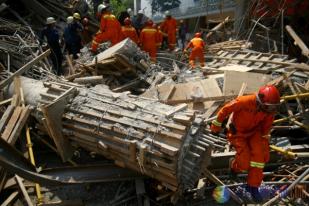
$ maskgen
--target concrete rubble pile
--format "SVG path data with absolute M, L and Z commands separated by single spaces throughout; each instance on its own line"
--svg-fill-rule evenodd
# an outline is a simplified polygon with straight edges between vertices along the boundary
M 262 187 L 268 195 L 265 205 L 286 201 L 292 204 L 305 205 L 308 199 L 309 95 L 309 64 L 300 63 L 286 55 L 267 53 L 249 50 L 251 43 L 241 40 L 221 42 L 208 46 L 206 52 L 207 66 L 194 70 L 189 70 L 183 53 L 159 52 L 157 63 L 151 63 L 147 54 L 143 52 L 128 38 L 94 56 L 85 47 L 80 58 L 74 62 L 68 57 L 67 64 L 68 75 L 61 77 L 54 75 L 47 60 L 50 50 L 43 51 L 31 28 L 0 19 L 1 23 L 0 50 L 0 84 L 0 190 L 2 205 L 24 203 L 30 205 L 38 204 L 85 205 L 78 197 L 80 188 L 75 190 L 70 198 L 61 198 L 62 188 L 74 187 L 94 183 L 98 190 L 91 195 L 103 196 L 109 190 L 113 190 L 113 196 L 98 200 L 113 205 L 126 204 L 130 205 L 171 204 L 202 204 L 211 199 L 209 194 L 217 185 L 226 186 L 233 203 L 240 205 L 248 201 L 244 189 L 246 174 L 241 174 L 236 181 L 229 178 L 229 161 L 235 154 L 224 133 L 217 136 L 210 132 L 209 125 L 216 117 L 217 110 L 230 100 L 238 96 L 240 89 L 245 94 L 256 92 L 260 86 L 267 84 L 275 85 L 281 92 L 281 106 L 273 126 L 271 142 L 271 159 L 264 171 L 265 178 Z M 291 34 L 305 55 L 306 48 L 295 35 Z M 55 8 L 53 0 L 42 3 L 50 8 Z M 120 182 L 115 189 L 111 183 Z M 97 187 L 102 182 L 100 191 Z M 58 8 L 59 16 L 62 10 Z

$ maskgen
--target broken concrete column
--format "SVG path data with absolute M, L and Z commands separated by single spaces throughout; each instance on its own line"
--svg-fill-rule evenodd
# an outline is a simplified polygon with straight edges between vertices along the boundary
M 158 180 L 170 190 L 180 192 L 193 187 L 210 158 L 210 151 L 209 144 L 203 140 L 202 132 L 204 128 L 203 119 L 195 115 L 193 111 L 187 109 L 186 103 L 176 107 L 163 104 L 158 101 L 122 93 L 113 93 L 104 85 L 98 85 L 90 89 L 73 87 L 64 83 L 50 82 L 43 82 L 22 78 L 22 86 L 25 92 L 26 103 L 33 105 L 36 109 L 36 116 L 42 127 L 54 140 L 58 151 L 64 160 L 69 159 L 71 145 L 77 146 L 104 156 L 115 161 L 118 166 L 131 169 Z M 12 94 L 13 88 L 9 88 L 10 94 Z

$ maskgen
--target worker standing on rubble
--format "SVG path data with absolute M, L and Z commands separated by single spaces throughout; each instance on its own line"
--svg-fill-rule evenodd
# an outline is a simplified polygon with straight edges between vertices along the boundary
M 235 148 L 236 152 L 235 158 L 230 161 L 231 174 L 236 175 L 237 173 L 248 172 L 247 183 L 247 189 L 251 194 L 254 201 L 259 202 L 263 201 L 258 189 L 263 179 L 263 170 L 265 163 L 269 161 L 269 140 L 271 127 L 274 119 L 274 115 L 278 109 L 280 102 L 280 94 L 276 87 L 269 85 L 260 88 L 257 94 L 242 96 L 230 102 L 220 109 L 217 115 L 217 119 L 212 122 L 211 131 L 218 134 L 221 130 L 224 121 L 228 119 L 229 115 L 233 113 L 232 120 L 227 133 L 227 138 Z
M 65 46 L 65 48 L 69 54 L 72 54 L 71 48 L 72 48 L 71 44 L 72 42 L 71 37 L 71 33 L 70 28 L 71 30 L 71 25 L 74 19 L 73 16 L 69 16 L 68 18 L 67 16 L 66 22 L 67 24 L 65 28 L 64 29 L 63 35 Z
M 109 11 L 107 6 L 101 3 L 98 7 L 98 13 L 101 14 L 100 29 L 95 35 L 92 42 L 91 51 L 96 53 L 98 45 L 102 42 L 109 41 L 110 41 L 112 46 L 116 44 L 122 40 L 123 36 L 121 30 L 121 26 L 119 22 L 115 16 Z
M 122 26 L 122 32 L 124 36 L 124 38 L 129 38 L 137 44 L 139 43 L 139 40 L 136 30 L 132 25 L 131 19 L 128 16 L 124 21 L 124 26 Z
M 58 32 L 56 28 L 55 29 L 56 20 L 52 17 L 48 17 L 46 20 L 46 27 L 42 30 L 40 38 L 41 39 L 40 44 L 42 44 L 44 39 L 46 38 L 47 42 L 48 45 L 51 50 L 51 52 L 50 56 L 53 66 L 53 70 L 57 73 L 55 74 L 59 75 L 63 74 L 62 67 L 62 62 L 63 58 L 61 48 L 60 41 L 60 37 Z
M 168 46 L 171 52 L 172 51 L 175 49 L 176 43 L 176 37 L 177 27 L 177 23 L 176 19 L 174 19 L 171 15 L 169 11 L 166 11 L 165 14 L 166 17 L 164 21 L 161 26 L 162 31 L 167 34 L 168 44 Z
M 163 32 L 161 31 L 161 27 L 159 25 L 155 24 L 153 24 L 153 28 L 156 29 L 157 33 L 157 41 L 156 46 L 157 44 L 157 49 L 161 48 L 163 40 Z
M 157 45 L 156 45 L 158 41 L 157 36 L 157 30 L 153 28 L 153 21 L 149 19 L 146 24 L 146 27 L 141 31 L 140 36 L 140 41 L 141 47 L 144 51 L 148 52 L 153 62 L 156 62 L 157 49 Z
M 187 49 L 192 48 L 191 55 L 190 53 L 189 59 L 189 63 L 193 70 L 195 67 L 195 62 L 196 58 L 198 58 L 200 63 L 200 66 L 203 67 L 205 66 L 204 51 L 205 44 L 202 38 L 202 34 L 199 32 L 195 34 L 193 39 L 189 42 L 184 50 L 184 52 L 187 52 Z
M 139 10 L 137 14 L 137 15 L 132 18 L 132 24 L 133 26 L 136 30 L 138 34 L 139 35 L 141 31 L 145 26 L 147 21 L 148 21 L 148 19 L 144 14 L 143 10 Z
M 79 13 L 74 13 L 73 16 L 73 21 L 69 26 L 70 43 L 69 55 L 70 54 L 72 54 L 74 59 L 77 59 L 78 57 L 78 53 L 80 53 L 80 49 L 82 48 L 82 44 L 81 33 L 83 31 L 83 27 L 81 23 L 80 22 L 81 18 Z

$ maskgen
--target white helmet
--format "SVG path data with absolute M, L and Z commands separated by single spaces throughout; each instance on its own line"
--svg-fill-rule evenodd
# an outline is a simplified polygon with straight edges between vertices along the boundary
M 139 10 L 138 13 L 139 14 L 143 14 L 144 13 L 143 10 Z
M 69 24 L 73 22 L 74 18 L 73 16 L 68 16 L 66 20 L 67 20 L 67 24 Z
M 165 11 L 165 16 L 171 16 L 171 14 L 169 10 Z
M 97 7 L 97 12 L 100 13 L 104 10 L 107 9 L 107 6 L 103 4 L 99 4 L 98 9 Z
M 51 24 L 56 23 L 56 19 L 55 21 L 54 17 L 48 17 L 46 20 L 46 24 Z

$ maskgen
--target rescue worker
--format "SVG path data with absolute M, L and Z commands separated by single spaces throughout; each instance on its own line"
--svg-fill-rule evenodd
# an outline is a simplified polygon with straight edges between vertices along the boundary
M 181 42 L 182 50 L 184 50 L 186 42 L 186 37 L 188 30 L 187 25 L 183 23 L 185 22 L 182 20 L 180 20 L 180 23 L 178 33 L 179 38 Z
M 199 60 L 200 66 L 203 67 L 205 66 L 204 54 L 203 53 L 205 45 L 205 44 L 202 38 L 201 39 L 202 34 L 199 32 L 195 34 L 193 39 L 188 43 L 184 51 L 186 53 L 188 48 L 192 48 L 191 55 L 190 53 L 189 59 L 189 63 L 193 70 L 195 67 L 195 61 L 197 57 Z
M 171 52 L 172 51 L 175 49 L 176 43 L 176 39 L 177 23 L 176 19 L 174 19 L 171 15 L 169 11 L 166 11 L 165 14 L 166 17 L 164 21 L 161 25 L 161 28 L 163 32 L 167 34 L 168 46 Z
M 83 31 L 82 32 L 82 44 L 84 45 L 90 42 L 92 38 L 91 35 L 91 33 L 89 29 L 89 21 L 87 17 L 84 17 L 82 20 Z
M 158 49 L 161 48 L 163 40 L 163 32 L 161 31 L 161 27 L 158 25 L 154 24 L 153 26 L 154 30 L 155 28 L 157 32 L 157 42 L 156 44 Z
M 122 31 L 124 38 L 129 38 L 137 44 L 139 43 L 139 39 L 137 33 L 135 29 L 132 25 L 131 19 L 127 17 L 124 21 L 124 26 L 122 26 Z
M 64 30 L 63 35 L 65 45 L 65 49 L 67 50 L 69 54 L 72 54 L 71 47 L 71 45 L 70 45 L 72 41 L 71 42 L 71 37 L 70 32 L 71 34 L 70 28 L 72 23 L 74 19 L 73 16 L 69 16 L 68 18 L 67 16 L 66 22 L 67 24 Z
M 148 52 L 150 57 L 153 62 L 156 62 L 157 48 L 156 43 L 158 42 L 157 37 L 157 30 L 153 28 L 153 21 L 149 19 L 146 24 L 146 27 L 141 31 L 140 36 L 140 42 L 142 50 Z
M 51 52 L 50 56 L 53 66 L 53 70 L 57 73 L 55 74 L 59 75 L 63 74 L 62 67 L 62 62 L 63 58 L 61 48 L 60 41 L 60 37 L 58 32 L 56 28 L 55 29 L 56 20 L 52 17 L 48 17 L 46 20 L 46 27 L 42 30 L 41 35 L 41 41 L 40 43 L 42 44 L 44 39 L 46 38 L 47 42 L 48 45 L 51 50 Z
M 104 4 L 100 4 L 98 7 L 98 13 L 100 13 L 101 14 L 100 29 L 95 35 L 92 42 L 91 50 L 92 52 L 96 52 L 99 44 L 102 42 L 109 41 L 111 42 L 111 46 L 115 45 L 123 39 L 123 36 L 121 30 L 121 26 L 119 22 L 115 16 L 108 11 L 108 7 Z
M 133 26 L 136 30 L 138 34 L 139 35 L 141 31 L 145 26 L 145 25 L 148 20 L 148 19 L 144 14 L 143 10 L 139 10 L 137 14 L 137 15 L 132 18 L 132 24 Z
M 83 27 L 81 23 L 80 22 L 81 18 L 79 13 L 74 13 L 73 16 L 73 21 L 69 27 L 71 43 L 70 42 L 70 47 L 71 47 L 69 51 L 71 51 L 72 52 L 68 54 L 72 54 L 74 59 L 77 59 L 78 57 L 78 53 L 80 53 L 80 49 L 82 48 L 82 44 L 81 33 L 83 31 Z
M 263 170 L 265 163 L 269 161 L 269 140 L 271 127 L 274 119 L 274 115 L 278 109 L 280 102 L 280 94 L 276 87 L 268 85 L 260 88 L 257 94 L 253 94 L 239 97 L 228 103 L 222 108 L 219 111 L 217 115 L 217 119 L 212 122 L 211 131 L 218 134 L 220 132 L 224 121 L 228 119 L 229 115 L 233 113 L 232 121 L 227 132 L 227 137 L 231 144 L 235 147 L 236 153 L 235 158 L 230 161 L 231 174 L 235 174 L 243 172 L 248 172 L 247 181 L 247 189 L 251 194 L 253 198 L 256 202 L 261 202 L 262 198 L 258 189 L 263 179 Z

